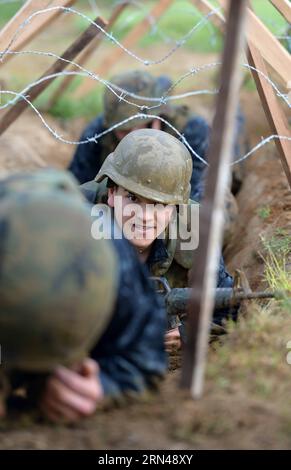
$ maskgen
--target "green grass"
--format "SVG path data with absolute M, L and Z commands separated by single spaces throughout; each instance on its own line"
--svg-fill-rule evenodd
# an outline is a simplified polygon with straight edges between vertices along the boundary
M 172 5 L 161 18 L 158 24 L 159 31 L 149 31 L 137 45 L 144 47 L 162 43 L 162 41 L 160 33 L 175 40 L 179 40 L 188 33 L 193 26 L 203 17 L 190 1 L 182 0 L 178 0 Z M 68 118 L 80 115 L 90 118 L 96 113 L 100 111 L 102 107 L 99 88 L 89 94 L 82 103 L 76 103 L 69 93 L 62 97 L 50 112 L 55 116 Z M 202 53 L 219 52 L 222 47 L 222 37 L 218 30 L 210 22 L 205 25 L 198 28 L 184 44 L 183 48 L 195 52 Z M 121 41 L 125 36 L 144 16 L 144 11 L 131 7 L 124 11 L 112 30 L 117 39 Z M 266 13 L 260 1 L 255 1 L 256 11 L 262 19 L 271 23 L 273 32 L 280 34 L 284 25 L 286 23 L 274 8 L 269 6 Z M 84 30 L 87 23 L 78 16 L 73 19 L 75 27 L 78 31 Z M 100 6 L 105 18 L 109 16 L 113 1 Z M 256 89 L 253 80 L 247 80 L 245 87 L 251 91 Z M 143 2 L 143 8 L 150 12 L 153 2 Z M 91 11 L 87 9 L 86 13 L 93 19 L 93 15 Z M 168 46 L 170 49 L 174 43 L 169 41 Z M 268 213 L 261 214 L 267 217 Z
M 138 45 L 144 47 L 148 47 L 157 44 L 165 43 L 161 36 L 172 38 L 172 42 L 166 42 L 168 48 L 174 47 L 174 41 L 182 39 L 201 18 L 201 14 L 189 0 L 176 0 L 160 19 L 157 30 L 149 28 L 149 32 L 141 40 Z M 99 94 L 102 87 L 98 87 L 81 101 L 75 100 L 72 93 L 81 81 L 80 77 L 73 80 L 72 85 L 53 107 L 50 111 L 52 115 L 66 119 L 82 116 L 89 119 L 102 110 L 102 99 Z M 186 41 L 182 47 L 193 52 L 202 53 L 219 52 L 222 47 L 222 37 L 218 30 L 209 21 L 194 32 Z M 153 5 L 153 1 L 147 2 L 140 2 L 142 9 L 133 6 L 126 8 L 114 27 L 112 31 L 119 41 L 138 23 L 145 17 L 145 11 L 149 12 Z M 282 34 L 286 28 L 286 22 L 272 5 L 262 0 L 254 0 L 253 4 L 257 14 L 275 34 Z M 16 12 L 22 4 L 21 0 L 16 2 L 0 5 L 0 27 L 4 25 Z M 46 110 L 49 97 L 60 81 L 56 80 L 36 101 L 36 105 Z M 111 0 L 101 0 L 98 4 L 99 11 L 105 18 L 109 17 L 115 2 Z M 87 27 L 87 21 L 77 16 L 72 16 L 72 26 L 77 35 Z M 75 5 L 76 9 L 85 12 L 92 20 L 95 14 L 89 9 L 87 0 L 79 0 Z M 253 80 L 246 80 L 245 86 L 249 91 L 253 91 L 255 87 Z M 18 89 L 22 88 L 21 77 L 16 77 L 14 81 L 19 81 Z M 261 214 L 263 218 L 269 215 L 262 210 Z M 179 52 L 176 52 L 174 61 L 179 59 Z M 211 3 L 216 6 L 215 0 Z
M 158 23 L 158 30 L 166 37 L 176 40 L 182 39 L 203 16 L 199 11 L 190 1 L 184 0 L 176 0 L 161 17 Z M 208 22 L 197 29 L 185 43 L 183 47 L 192 51 L 204 53 L 220 51 L 223 43 L 221 33 L 212 25 L 211 18 Z M 112 30 L 119 41 L 145 16 L 145 11 L 149 12 L 154 2 L 140 2 L 142 9 L 134 7 L 127 8 L 123 13 Z M 253 0 L 254 10 L 271 31 L 277 35 L 283 34 L 287 27 L 287 23 L 274 7 L 268 2 L 261 0 Z M 144 46 L 149 46 L 162 41 L 161 35 L 149 27 L 149 33 L 140 41 L 139 45 Z M 86 23 L 83 19 L 77 17 L 74 19 L 76 27 L 80 30 L 85 29 Z M 105 17 L 109 17 L 113 2 L 109 2 L 107 7 L 103 11 Z M 87 9 L 86 13 L 93 19 L 93 15 L 91 11 Z M 220 5 L 215 1 L 210 2 L 216 7 Z
M 278 228 L 276 232 L 269 240 L 261 237 L 263 248 L 263 252 L 261 256 L 265 264 L 264 277 L 271 289 L 282 291 L 282 298 L 280 302 L 282 307 L 291 313 L 291 272 L 289 264 L 291 260 L 291 235 L 284 230 Z
M 190 1 L 184 0 L 176 0 L 164 14 L 159 21 L 158 28 L 163 34 L 175 40 L 181 39 L 203 16 L 193 5 Z M 214 52 L 220 50 L 222 43 L 221 35 L 209 20 L 206 24 L 198 29 L 185 44 L 185 47 L 196 52 Z M 145 13 L 150 11 L 154 3 L 153 1 L 145 2 L 140 1 L 141 9 L 134 6 L 126 8 L 114 27 L 113 30 L 119 40 L 123 38 L 125 34 L 145 16 Z M 284 33 L 287 27 L 287 23 L 279 13 L 269 2 L 262 0 L 253 0 L 252 4 L 256 13 L 273 33 L 278 35 Z M 0 26 L 4 25 L 17 11 L 23 3 L 22 1 L 16 1 L 14 2 L 0 5 Z M 158 32 L 151 31 L 139 42 L 143 46 L 147 46 L 161 41 L 161 37 Z M 98 1 L 98 8 L 103 15 L 108 18 L 115 2 L 110 0 L 108 1 Z M 87 7 L 88 3 L 86 0 L 79 0 L 73 8 L 85 12 L 92 20 L 95 14 Z M 87 26 L 87 22 L 79 17 L 75 16 L 72 20 L 77 32 L 83 29 Z M 219 4 L 214 0 L 211 1 L 215 8 Z
M 262 207 L 258 209 L 258 214 L 260 218 L 264 220 L 265 219 L 269 218 L 269 217 L 271 213 L 271 211 L 270 207 L 266 206 L 268 207 Z
M 175 41 L 183 38 L 191 29 L 203 16 L 189 1 L 175 1 L 161 18 L 158 23 L 158 29 L 149 27 L 149 32 L 141 40 L 138 45 L 144 47 L 163 42 L 165 40 L 169 47 L 173 46 Z M 218 31 L 209 21 L 197 29 L 185 43 L 183 47 L 190 50 L 203 53 L 212 52 L 216 52 L 221 49 L 222 41 L 221 35 Z M 128 32 L 145 17 L 145 11 L 149 12 L 153 3 L 141 3 L 142 9 L 130 7 L 124 11 L 112 29 L 113 34 L 120 42 Z M 76 28 L 80 31 L 84 29 L 87 23 L 81 18 L 76 17 L 74 21 Z M 93 18 L 92 12 L 85 11 L 92 20 Z M 104 16 L 109 16 L 110 12 L 109 9 L 104 12 Z
M 103 86 L 96 86 L 93 91 L 80 100 L 75 100 L 72 94 L 74 90 L 83 79 L 80 77 L 76 77 L 71 83 L 66 91 L 49 110 L 50 114 L 55 117 L 65 119 L 70 119 L 78 117 L 85 117 L 89 119 L 99 114 L 102 110 L 103 90 Z M 58 78 L 38 97 L 34 104 L 38 109 L 47 111 L 50 98 L 61 82 Z
M 8 21 L 12 18 L 22 5 L 24 3 L 21 1 L 16 1 L 14 2 L 0 5 L 0 27 L 1 27 Z
M 259 217 L 264 220 L 265 219 L 269 218 L 269 217 L 271 214 L 271 208 L 268 206 L 262 206 L 264 207 L 260 207 L 257 212 L 258 212 Z
M 222 388 L 228 388 L 230 384 L 239 383 L 241 388 L 247 390 L 250 394 L 270 398 L 275 391 L 278 381 L 278 375 L 290 376 L 290 369 L 287 365 L 286 360 L 287 352 L 286 345 L 290 338 L 291 317 L 287 310 L 283 309 L 275 300 L 264 306 L 251 303 L 246 316 L 241 317 L 237 324 L 232 324 L 226 337 L 219 343 L 213 345 L 213 349 L 208 366 L 208 377 L 214 380 L 218 380 Z
M 217 343 L 213 343 L 209 353 L 207 368 L 207 378 L 209 389 L 217 390 L 223 402 L 227 402 L 239 392 L 239 396 L 244 398 L 246 403 L 256 400 L 260 407 L 261 412 L 268 414 L 271 408 L 280 420 L 279 437 L 276 433 L 279 442 L 287 437 L 290 439 L 291 429 L 290 395 L 291 377 L 290 353 L 291 335 L 291 307 L 290 303 L 291 287 L 291 273 L 286 271 L 286 257 L 291 254 L 291 237 L 283 230 L 277 230 L 273 237 L 263 242 L 265 269 L 265 277 L 270 288 L 285 289 L 286 297 L 283 302 L 275 300 L 256 302 L 250 302 L 245 313 L 241 315 L 237 323 L 228 322 L 228 334 Z M 220 420 L 225 420 L 224 416 L 220 413 Z M 233 419 L 229 419 L 230 423 L 234 427 Z M 233 412 L 240 412 L 239 408 Z
M 286 229 L 281 228 L 277 228 L 274 235 L 268 240 L 267 241 L 263 239 L 264 246 L 269 250 L 273 252 L 277 255 L 285 257 L 286 255 L 291 254 L 291 236 L 286 230 Z
M 237 323 L 230 321 L 227 326 L 228 334 L 219 343 L 214 343 L 210 353 L 210 359 L 207 367 L 209 380 L 219 384 L 220 388 L 227 390 L 237 386 L 245 393 L 252 397 L 257 397 L 268 402 L 271 398 L 273 404 L 284 414 L 284 399 L 289 400 L 290 380 L 290 366 L 287 362 L 288 349 L 287 344 L 291 345 L 291 272 L 287 265 L 291 255 L 291 235 L 284 229 L 277 229 L 271 238 L 262 238 L 262 256 L 264 263 L 264 276 L 269 289 L 277 289 L 284 294 L 282 299 L 249 303 L 246 313 L 240 317 Z M 291 412 L 287 418 L 291 420 Z
M 253 0 L 252 3 L 254 11 L 270 30 L 273 34 L 278 35 L 282 35 L 286 30 L 288 24 L 284 18 L 276 9 L 270 2 L 263 0 Z
M 94 117 L 102 111 L 102 93 L 100 93 L 100 88 L 95 90 L 80 100 L 75 100 L 67 94 L 61 97 L 56 103 L 50 110 L 50 114 L 56 117 L 67 119 L 83 116 L 90 118 Z M 45 97 L 43 97 L 43 98 L 45 102 Z

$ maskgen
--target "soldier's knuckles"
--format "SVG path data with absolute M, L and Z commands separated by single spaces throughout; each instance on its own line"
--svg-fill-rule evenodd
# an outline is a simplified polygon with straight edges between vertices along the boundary
M 96 401 L 102 398 L 102 394 L 103 395 L 101 386 L 96 378 L 95 378 L 91 380 L 91 381 L 89 389 L 90 393 L 90 398 L 91 396 L 92 400 Z
M 66 391 L 66 387 L 56 378 L 51 378 L 48 382 L 46 388 L 44 396 L 45 400 L 55 400 L 59 402 L 64 402 L 66 399 L 66 395 L 67 395 Z
M 93 414 L 96 410 L 97 404 L 96 400 L 87 400 L 87 401 L 83 403 L 81 412 L 83 416 L 89 416 Z
M 97 362 L 90 358 L 87 358 L 84 362 L 84 366 L 88 372 L 88 375 L 96 375 L 99 370 L 99 366 L 98 366 Z

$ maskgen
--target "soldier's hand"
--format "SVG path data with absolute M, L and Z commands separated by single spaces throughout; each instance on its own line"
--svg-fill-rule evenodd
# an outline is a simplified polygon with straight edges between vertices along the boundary
M 181 349 L 181 340 L 180 333 L 178 327 L 168 331 L 165 335 L 165 348 L 168 353 L 170 353 L 178 350 Z
M 78 371 L 73 370 L 63 367 L 58 367 L 54 373 L 47 381 L 46 386 L 40 404 L 40 409 L 47 418 L 55 422 L 74 422 L 79 420 L 83 417 L 90 416 L 95 412 L 98 405 L 103 398 L 103 391 L 98 373 L 99 369 L 97 362 L 87 357 L 78 367 Z

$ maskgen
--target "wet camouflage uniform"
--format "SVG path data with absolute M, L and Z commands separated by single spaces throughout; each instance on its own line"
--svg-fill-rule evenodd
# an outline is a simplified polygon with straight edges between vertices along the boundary
M 166 370 L 166 359 L 163 342 L 166 325 L 165 312 L 151 286 L 145 269 L 139 262 L 133 249 L 126 240 L 109 241 L 92 239 L 90 207 L 82 196 L 73 178 L 66 173 L 50 170 L 43 170 L 36 173 L 24 175 L 15 175 L 1 182 L 0 189 L 1 278 L 0 283 L 0 343 L 2 347 L 2 361 L 0 372 L 2 383 L 2 396 L 9 392 L 3 391 L 9 375 L 14 387 L 27 383 L 31 391 L 31 384 L 39 383 L 38 378 L 50 373 L 59 364 L 71 366 L 90 354 L 100 364 L 102 385 L 107 396 L 117 396 L 130 392 L 141 392 L 147 387 L 153 386 Z
M 167 204 L 175 204 L 189 203 L 190 186 L 189 182 L 192 172 L 192 159 L 186 147 L 167 133 L 150 129 L 144 129 L 139 131 L 133 131 L 120 142 L 114 153 L 108 157 L 94 180 L 81 185 L 81 189 L 87 200 L 93 204 L 100 203 L 107 203 L 107 177 L 116 184 L 121 186 L 131 192 L 156 202 Z M 155 239 L 146 263 L 152 276 L 166 277 L 171 287 L 188 287 L 188 271 L 192 267 L 193 253 L 181 249 L 181 239 Z M 232 287 L 234 282 L 226 270 L 221 256 L 220 264 L 217 275 L 217 287 Z M 220 323 L 226 315 L 236 315 L 236 311 L 231 311 L 224 309 L 216 309 L 214 313 L 214 321 Z M 159 168 L 166 168 L 165 172 L 161 175 Z

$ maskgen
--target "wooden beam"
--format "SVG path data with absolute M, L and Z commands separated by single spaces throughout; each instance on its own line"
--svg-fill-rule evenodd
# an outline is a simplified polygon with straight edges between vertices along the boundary
M 81 34 L 64 53 L 61 57 L 67 61 L 72 61 L 96 36 L 103 33 L 99 32 L 95 25 L 91 24 L 86 31 Z M 0 135 L 22 114 L 29 105 L 26 100 L 19 100 L 16 104 L 3 115 L 0 119 Z M 51 78 L 36 85 L 29 91 L 29 99 L 32 103 L 47 87 L 55 78 Z M 40 78 L 60 72 L 68 66 L 68 63 L 58 58 L 57 60 Z M 106 22 L 98 16 L 95 21 L 98 24 L 103 28 L 106 26 Z
M 291 76 L 291 57 L 287 50 L 283 46 L 255 14 L 251 9 L 247 8 L 247 38 L 260 52 L 266 61 L 276 72 L 282 81 L 284 88 L 288 90 L 288 82 L 290 82 Z M 226 0 L 218 0 L 221 6 L 225 7 L 227 3 Z
M 214 6 L 207 0 L 192 0 L 192 2 L 197 9 L 206 16 L 207 15 L 213 10 L 214 10 Z M 223 15 L 220 11 L 218 11 L 212 15 L 209 19 L 219 30 L 220 32 L 224 33 L 225 31 L 225 19 Z
M 221 84 L 213 126 L 208 157 L 209 166 L 206 179 L 205 194 L 200 212 L 200 229 L 199 246 L 194 255 L 193 263 L 192 288 L 192 295 L 189 307 L 187 343 L 184 350 L 184 358 L 182 370 L 182 386 L 189 388 L 194 398 L 199 398 L 203 392 L 204 376 L 209 336 L 209 330 L 214 304 L 214 294 L 222 240 L 224 196 L 229 182 L 231 157 L 235 132 L 235 117 L 237 110 L 241 71 L 239 61 L 242 51 L 245 13 L 247 0 L 230 0 L 230 8 L 227 23 L 226 37 L 221 70 Z
M 253 76 L 256 83 L 257 89 L 268 121 L 271 129 L 272 133 L 281 136 L 290 136 L 290 131 L 283 110 L 280 106 L 276 97 L 273 89 L 269 82 L 260 74 L 253 70 L 251 70 Z M 276 139 L 275 142 L 289 185 L 291 186 L 290 180 L 291 180 L 290 172 L 291 164 L 291 145 L 290 141 L 282 139 Z M 255 45 L 250 38 L 248 33 L 248 60 L 249 64 L 261 71 L 268 77 L 268 72 L 260 50 Z M 291 80 L 286 84 L 288 91 L 291 87 Z M 200 2 L 204 3 L 204 0 L 197 0 Z M 220 3 L 225 3 L 225 0 L 220 1 Z
M 120 60 L 124 53 L 124 51 L 119 47 L 115 46 L 115 49 L 100 63 L 98 67 L 95 71 L 96 74 L 102 77 L 108 77 L 109 72 L 114 65 Z M 136 25 L 129 33 L 123 41 L 124 46 L 129 49 L 135 47 L 141 37 L 145 34 L 148 29 L 148 18 L 145 18 L 142 22 Z M 150 17 L 156 20 L 160 17 L 173 1 L 174 0 L 159 0 L 154 6 L 150 13 Z M 85 79 L 79 87 L 75 96 L 79 98 L 90 92 L 94 88 L 95 84 L 94 80 Z
M 83 65 L 96 50 L 104 38 L 104 35 L 98 35 L 83 51 L 82 53 L 78 55 L 76 61 L 79 65 Z M 63 94 L 70 84 L 74 77 L 73 75 L 68 75 L 70 76 L 65 77 L 62 82 L 58 88 L 53 94 L 50 99 L 47 108 L 49 109 L 53 106 L 60 96 Z M 115 7 L 106 27 L 103 29 L 109 30 L 113 25 L 129 3 L 124 3 Z M 72 65 L 68 70 L 73 71 L 78 70 L 78 68 Z
M 28 0 L 16 14 L 4 27 L 0 32 L 0 52 L 3 52 L 8 46 L 14 35 L 22 23 L 36 11 L 57 6 L 67 7 L 72 5 L 76 0 Z M 19 51 L 39 33 L 46 26 L 51 23 L 54 19 L 60 15 L 61 10 L 56 10 L 34 17 L 30 25 L 25 27 L 19 34 L 9 49 L 12 51 Z M 1 62 L 0 60 L 0 66 L 13 57 L 13 55 L 7 54 Z
M 271 129 L 274 135 L 287 136 L 291 137 L 290 130 L 286 119 L 282 109 L 279 104 L 278 100 L 270 83 L 260 74 L 253 70 L 252 72 L 264 110 Z M 277 147 L 284 171 L 285 172 L 291 189 L 291 141 L 276 138 L 275 143 Z M 251 42 L 248 43 L 249 49 L 248 58 L 250 65 L 251 65 L 268 76 L 268 73 L 264 61 L 260 52 Z
M 289 0 L 270 0 L 274 7 L 284 16 L 288 23 L 291 23 L 291 5 Z

